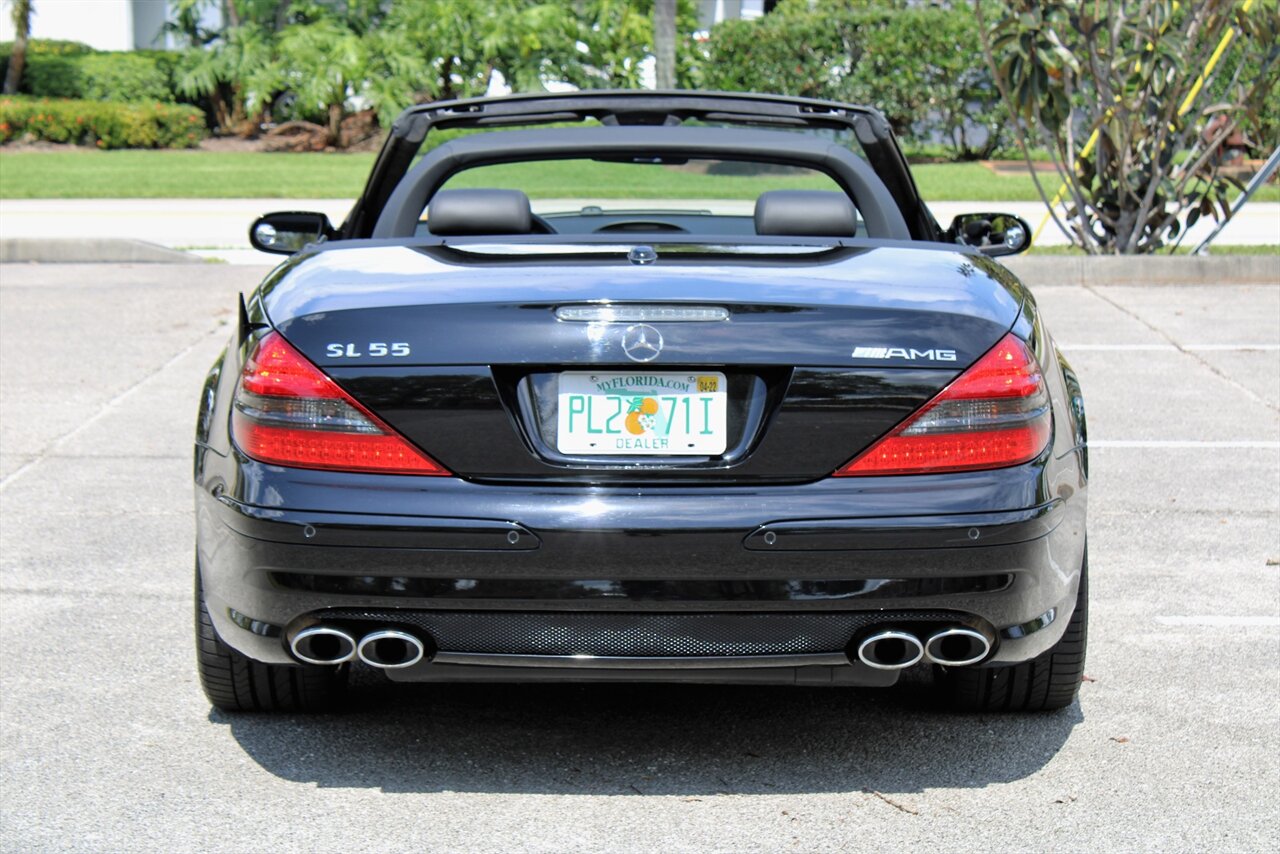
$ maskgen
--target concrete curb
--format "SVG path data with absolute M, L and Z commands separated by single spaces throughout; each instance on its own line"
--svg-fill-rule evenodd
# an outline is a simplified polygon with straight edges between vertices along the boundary
M 1024 256 L 1002 259 L 1002 263 L 1030 287 L 1057 285 L 1086 286 L 1129 285 L 1218 285 L 1263 284 L 1280 285 L 1280 255 L 1233 255 L 1229 256 L 1189 257 L 1112 256 L 1104 257 L 1072 256 Z
M 6 238 L 0 240 L 0 263 L 36 262 L 41 263 L 147 263 L 190 264 L 205 263 L 200 257 L 145 241 L 110 238 Z

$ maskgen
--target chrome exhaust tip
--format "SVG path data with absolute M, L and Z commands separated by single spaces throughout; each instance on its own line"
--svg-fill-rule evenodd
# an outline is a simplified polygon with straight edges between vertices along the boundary
M 298 632 L 290 641 L 290 649 L 295 657 L 304 663 L 316 665 L 336 665 L 352 660 L 356 654 L 356 641 L 352 636 L 343 630 L 326 626 L 312 626 Z
M 919 662 L 924 654 L 924 647 L 916 636 L 906 632 L 894 630 L 886 630 L 870 635 L 859 644 L 856 651 L 858 660 L 870 667 L 881 670 L 898 670 L 907 668 Z
M 991 650 L 991 641 L 983 634 L 973 629 L 961 627 L 954 627 L 937 632 L 929 638 L 925 645 L 925 653 L 930 661 L 939 665 L 957 667 L 975 664 L 983 660 Z
M 360 641 L 356 649 L 356 654 L 365 664 L 382 669 L 397 669 L 411 666 L 422 660 L 426 652 L 423 642 L 413 635 L 399 630 L 389 629 L 372 632 L 364 636 Z

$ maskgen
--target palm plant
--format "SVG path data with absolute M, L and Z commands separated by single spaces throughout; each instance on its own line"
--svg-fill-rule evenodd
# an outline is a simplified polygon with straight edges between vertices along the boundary
M 32 12 L 32 0 L 14 0 L 11 12 L 15 35 L 9 58 L 8 66 L 3 85 L 3 93 L 12 94 L 17 92 L 21 82 L 30 30 L 30 23 Z
M 175 89 L 186 98 L 208 98 L 216 126 L 227 131 L 243 128 L 249 116 L 262 113 L 281 86 L 280 77 L 275 61 L 274 37 L 265 27 L 250 23 L 230 28 L 214 43 L 204 48 L 188 51 L 175 73 Z

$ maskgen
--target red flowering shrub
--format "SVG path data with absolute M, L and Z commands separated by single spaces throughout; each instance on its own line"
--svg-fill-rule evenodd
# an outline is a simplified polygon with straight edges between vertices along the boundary
M 0 144 L 25 138 L 61 143 L 92 145 L 105 149 L 128 148 L 183 148 L 196 146 L 206 133 L 203 112 L 196 107 L 156 102 L 138 103 L 98 102 L 8 96 L 0 100 Z

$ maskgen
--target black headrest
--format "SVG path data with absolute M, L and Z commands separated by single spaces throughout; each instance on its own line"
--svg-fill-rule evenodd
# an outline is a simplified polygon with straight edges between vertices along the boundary
M 762 193 L 757 200 L 754 212 L 754 222 L 757 235 L 800 236 L 830 236 L 851 237 L 857 234 L 857 211 L 844 193 L 827 191 L 776 190 Z
M 529 198 L 522 191 L 497 189 L 439 190 L 429 202 L 427 225 L 433 235 L 502 235 L 531 233 L 532 222 Z

